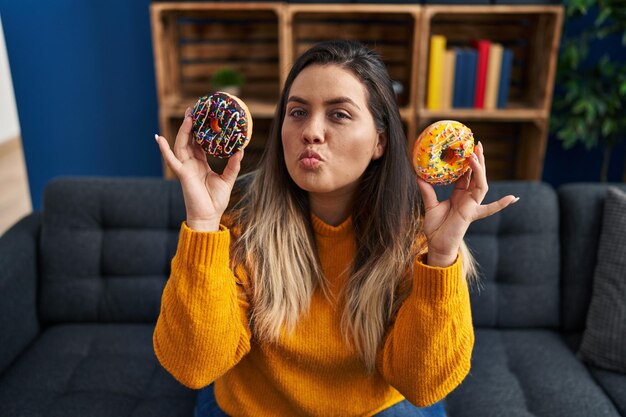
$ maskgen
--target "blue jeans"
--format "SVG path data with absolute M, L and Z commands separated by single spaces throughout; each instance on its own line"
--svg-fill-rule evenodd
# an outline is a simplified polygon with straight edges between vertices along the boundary
M 404 400 L 376 414 L 375 417 L 446 417 L 442 401 L 425 408 L 420 408 L 416 407 L 406 400 Z M 194 411 L 194 417 L 228 417 L 219 407 L 215 399 L 213 385 L 212 384 L 200 390 L 198 394 Z

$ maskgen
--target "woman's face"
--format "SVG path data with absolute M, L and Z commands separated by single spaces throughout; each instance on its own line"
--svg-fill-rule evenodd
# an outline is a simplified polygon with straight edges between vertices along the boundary
M 336 65 L 311 65 L 302 70 L 295 79 L 290 90 L 282 130 L 282 141 L 286 166 L 291 177 L 299 187 L 311 193 L 353 192 L 370 161 L 381 157 L 384 151 L 384 142 L 383 135 L 377 132 L 373 118 L 367 106 L 367 89 L 351 72 Z

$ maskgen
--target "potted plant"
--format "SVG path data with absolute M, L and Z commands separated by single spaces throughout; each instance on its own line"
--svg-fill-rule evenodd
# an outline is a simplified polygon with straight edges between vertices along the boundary
M 242 85 L 243 85 L 245 80 L 243 75 L 239 72 L 233 69 L 229 68 L 222 68 L 215 72 L 212 77 L 212 81 L 214 86 L 217 90 L 225 92 L 234 95 L 238 96 L 240 94 Z
M 566 6 L 566 25 L 576 25 L 592 10 L 598 13 L 592 26 L 562 40 L 556 77 L 557 88 L 555 92 L 551 122 L 551 129 L 562 142 L 564 148 L 569 149 L 579 142 L 589 149 L 601 144 L 603 148 L 603 159 L 600 177 L 601 181 L 606 182 L 611 152 L 615 146 L 626 139 L 626 63 L 623 59 L 626 54 L 626 9 L 622 0 L 569 0 Z M 594 42 L 605 40 L 612 36 L 621 36 L 621 49 L 612 56 L 606 52 L 595 64 L 586 62 L 590 48 L 595 47 Z M 623 173 L 626 182 L 626 166 Z

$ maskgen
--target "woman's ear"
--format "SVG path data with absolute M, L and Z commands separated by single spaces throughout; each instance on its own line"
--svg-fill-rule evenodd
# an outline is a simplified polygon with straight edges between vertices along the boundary
M 387 137 L 385 133 L 381 132 L 382 133 L 378 133 L 377 142 L 375 146 L 374 152 L 372 156 L 372 160 L 376 160 L 380 158 L 384 153 L 386 148 L 387 142 Z

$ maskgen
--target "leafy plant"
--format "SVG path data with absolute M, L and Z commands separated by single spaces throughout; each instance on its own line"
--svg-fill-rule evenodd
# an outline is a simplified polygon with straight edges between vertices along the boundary
M 608 53 L 603 55 L 599 61 L 591 66 L 587 61 L 590 49 L 594 47 L 594 42 L 602 41 L 612 36 L 621 36 L 621 49 L 616 54 L 622 58 L 626 57 L 626 4 L 624 0 L 567 0 L 565 26 L 578 23 L 592 10 L 597 12 L 593 25 L 572 36 L 562 40 L 556 77 L 556 82 L 559 88 L 555 93 L 551 123 L 551 129 L 562 142 L 564 148 L 568 149 L 581 142 L 588 150 L 601 143 L 604 148 L 600 179 L 606 181 L 611 152 L 616 145 L 625 140 L 626 136 L 626 64 L 611 57 Z M 626 180 L 626 166 L 623 179 Z
M 229 68 L 222 68 L 217 71 L 213 74 L 212 79 L 213 84 L 217 87 L 228 87 L 232 86 L 237 87 L 241 87 L 244 83 L 245 80 L 243 75 L 239 72 L 233 69 Z

